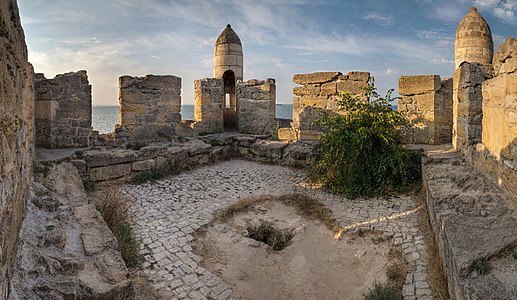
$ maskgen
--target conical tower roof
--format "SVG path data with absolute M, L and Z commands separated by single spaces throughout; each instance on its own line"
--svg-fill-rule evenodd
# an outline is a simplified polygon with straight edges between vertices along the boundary
M 229 23 L 219 36 L 216 42 L 215 46 L 223 44 L 235 44 L 242 45 L 240 39 L 236 33 L 232 29 L 230 24 Z
M 456 69 L 463 61 L 482 64 L 484 65 L 491 64 L 493 53 L 493 45 L 492 34 L 489 26 L 483 17 L 479 13 L 475 7 L 472 7 L 468 14 L 463 18 L 458 27 L 456 32 L 455 51 L 455 61 Z

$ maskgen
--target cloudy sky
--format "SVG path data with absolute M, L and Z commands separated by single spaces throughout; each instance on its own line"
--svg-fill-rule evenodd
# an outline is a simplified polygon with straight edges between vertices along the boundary
M 214 40 L 229 22 L 243 41 L 245 79 L 271 77 L 277 79 L 277 103 L 292 103 L 292 78 L 294 74 L 318 71 L 370 71 L 376 78 L 377 86 L 383 91 L 391 87 L 395 88 L 400 75 L 439 74 L 444 77 L 451 76 L 453 69 L 454 34 L 457 26 L 472 4 L 476 5 L 491 27 L 496 47 L 507 37 L 517 33 L 517 0 L 337 0 L 331 1 L 309 0 L 18 0 L 29 51 L 29 57 L 36 70 L 50 77 L 66 72 L 87 69 L 93 88 L 93 105 L 118 105 L 117 94 L 118 77 L 122 75 L 142 76 L 148 74 L 171 74 L 183 78 L 183 103 L 193 103 L 193 80 L 212 76 L 212 59 Z

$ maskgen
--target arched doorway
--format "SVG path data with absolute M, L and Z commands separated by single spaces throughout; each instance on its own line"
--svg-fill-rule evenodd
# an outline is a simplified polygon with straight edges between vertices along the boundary
M 224 124 L 225 128 L 236 128 L 237 121 L 236 116 L 236 108 L 237 104 L 236 95 L 236 81 L 234 72 L 228 69 L 223 75 L 225 100 L 224 103 Z

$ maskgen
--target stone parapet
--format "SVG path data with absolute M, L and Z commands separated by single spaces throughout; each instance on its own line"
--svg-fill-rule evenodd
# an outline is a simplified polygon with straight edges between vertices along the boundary
M 240 133 L 249 134 L 255 134 L 259 135 L 266 134 L 276 136 L 278 128 L 278 123 L 275 118 L 276 102 L 276 87 L 274 79 L 258 80 L 255 79 L 244 82 L 238 82 L 236 87 L 237 101 L 237 129 Z
M 181 78 L 170 75 L 148 75 L 144 77 L 139 77 L 123 76 L 119 78 L 120 126 L 125 127 L 128 132 L 127 139 L 128 143 L 133 144 L 144 144 L 150 142 L 169 140 L 174 137 L 176 124 L 180 123 L 181 117 L 180 113 L 181 105 Z

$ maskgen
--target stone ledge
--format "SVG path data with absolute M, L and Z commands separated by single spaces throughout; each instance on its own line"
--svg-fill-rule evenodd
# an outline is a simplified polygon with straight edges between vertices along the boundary
M 459 299 L 511 299 L 517 292 L 517 280 L 508 280 L 508 278 L 517 278 L 517 261 L 512 258 L 507 259 L 511 254 L 502 251 L 517 243 L 517 215 L 512 204 L 512 197 L 473 169 L 461 154 L 441 151 L 437 150 L 427 156 L 423 162 L 423 181 L 426 191 L 427 204 L 431 223 L 444 265 L 449 284 L 449 292 L 452 298 Z M 487 260 L 493 270 L 487 275 L 480 275 L 475 269 L 474 263 L 481 260 Z

